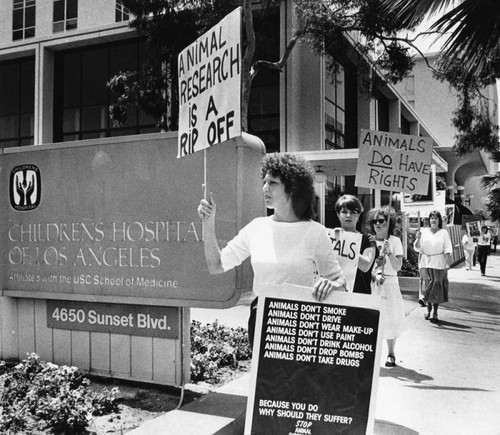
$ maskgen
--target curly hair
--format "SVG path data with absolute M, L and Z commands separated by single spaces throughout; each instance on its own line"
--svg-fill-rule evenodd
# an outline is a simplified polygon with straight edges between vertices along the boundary
M 391 207 L 387 206 L 382 206 L 384 207 L 374 208 L 369 211 L 369 225 L 372 232 L 375 233 L 374 225 L 374 221 L 377 217 L 382 216 L 389 222 L 388 232 L 388 236 L 394 235 L 394 230 L 396 227 L 396 214 L 395 210 Z
M 314 178 L 312 166 L 307 161 L 300 157 L 292 154 L 284 153 L 275 153 L 265 157 L 261 164 L 261 173 L 263 180 L 268 172 L 274 177 L 279 177 L 284 185 L 285 192 L 291 196 L 292 208 L 297 217 L 302 220 L 308 220 L 313 218 L 314 214 L 313 203 L 314 205 Z

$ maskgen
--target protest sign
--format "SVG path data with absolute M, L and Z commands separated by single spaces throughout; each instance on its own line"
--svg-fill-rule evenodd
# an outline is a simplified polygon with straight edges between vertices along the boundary
M 358 264 L 362 237 L 362 233 L 356 233 L 345 231 L 341 228 L 337 228 L 333 229 L 327 229 L 327 233 L 332 243 L 332 246 L 341 267 L 346 277 L 346 287 L 349 292 L 353 291 Z
M 357 167 L 355 185 L 361 187 L 391 191 L 405 192 L 415 194 L 427 194 L 428 182 L 431 171 L 432 147 L 432 140 L 428 138 L 377 131 L 366 130 L 362 129 L 360 134 L 359 155 Z
M 436 190 L 436 169 L 435 165 L 431 165 L 431 174 L 429 178 L 428 186 L 426 194 L 401 194 L 401 211 L 410 217 L 417 217 L 419 214 L 423 220 L 428 220 L 429 213 L 433 211 L 439 211 L 443 218 L 444 224 L 453 223 L 452 219 L 450 223 L 446 218 L 450 212 L 447 212 L 446 199 L 446 190 Z
M 178 57 L 179 97 L 179 113 L 178 158 L 185 156 L 241 135 L 241 6 L 229 14 L 215 26 L 182 51 Z
M 333 292 L 326 301 L 320 302 L 313 299 L 311 288 L 288 285 L 272 285 L 259 298 L 249 397 L 247 404 L 245 434 L 274 435 L 293 435 L 306 433 L 313 435 L 340 433 L 364 434 L 373 430 L 374 414 L 379 368 L 381 336 L 379 332 L 380 318 L 380 299 L 369 295 Z
M 480 237 L 481 237 L 481 233 L 480 228 L 481 222 L 477 221 L 472 221 L 470 222 L 466 222 L 466 226 L 468 235 L 473 238 L 473 242 L 477 243 L 478 242 Z

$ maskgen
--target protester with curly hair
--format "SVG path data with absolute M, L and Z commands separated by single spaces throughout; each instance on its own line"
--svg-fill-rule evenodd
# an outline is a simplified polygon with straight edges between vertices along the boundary
M 345 291 L 345 278 L 333 250 L 325 228 L 313 219 L 314 183 L 312 167 L 303 159 L 291 154 L 275 154 L 265 157 L 261 166 L 265 206 L 275 212 L 271 216 L 255 218 L 247 225 L 221 250 L 216 237 L 215 224 L 217 205 L 211 192 L 208 200 L 202 199 L 198 208 L 198 214 L 205 227 L 204 239 L 205 255 L 210 274 L 222 273 L 237 266 L 249 256 L 254 272 L 253 292 L 258 296 L 262 289 L 271 284 L 291 284 L 312 287 L 313 297 L 322 302 L 333 290 Z M 249 323 L 249 339 L 253 342 L 256 314 L 257 298 L 252 302 Z
M 405 329 L 405 317 L 403 301 L 397 273 L 401 269 L 403 257 L 403 247 L 400 239 L 393 234 L 396 224 L 395 210 L 386 206 L 381 208 L 374 208 L 369 212 L 370 228 L 375 234 L 379 254 L 372 272 L 372 293 L 381 297 L 384 309 L 383 332 L 387 342 L 388 354 L 385 366 L 392 367 L 396 366 L 395 350 L 396 340 Z
M 429 215 L 430 228 L 423 228 L 416 233 L 416 238 L 414 242 L 414 249 L 420 253 L 419 269 L 424 283 L 424 296 L 427 303 L 427 312 L 424 318 L 439 325 L 438 312 L 439 305 L 448 301 L 448 293 L 449 285 L 447 272 L 451 265 L 453 248 L 449 234 L 447 230 L 443 228 L 442 214 L 438 211 L 431 211 Z M 434 309 L 432 319 L 431 312 Z

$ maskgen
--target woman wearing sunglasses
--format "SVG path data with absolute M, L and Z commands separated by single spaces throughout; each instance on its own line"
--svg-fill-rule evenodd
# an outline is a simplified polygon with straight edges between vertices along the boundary
M 401 269 L 403 256 L 403 248 L 400 239 L 393 234 L 396 223 L 395 211 L 387 206 L 373 209 L 369 213 L 371 230 L 375 233 L 376 241 L 379 254 L 372 272 L 372 293 L 381 297 L 384 307 L 383 326 L 382 330 L 387 343 L 388 354 L 385 366 L 392 367 L 396 366 L 395 349 L 396 339 L 401 335 L 405 326 L 405 316 L 402 296 L 397 273 Z

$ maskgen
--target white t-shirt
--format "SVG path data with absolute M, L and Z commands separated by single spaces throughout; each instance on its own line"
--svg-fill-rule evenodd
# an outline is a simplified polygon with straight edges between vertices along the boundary
M 465 235 L 464 233 L 462 240 L 462 244 L 465 250 L 472 251 L 476 250 L 475 249 L 475 243 L 473 242 L 473 238 L 466 233 Z
M 345 285 L 345 278 L 324 227 L 315 221 L 285 222 L 277 222 L 270 216 L 256 218 L 243 228 L 221 251 L 221 262 L 224 272 L 233 268 L 250 256 L 254 274 L 254 283 L 253 290 L 256 295 L 260 294 L 261 289 L 270 284 L 291 284 L 312 287 L 314 283 L 316 271 L 322 276 Z
M 481 246 L 490 246 L 491 242 L 491 235 L 489 232 L 485 233 L 483 233 L 482 230 L 478 240 L 478 245 Z
M 452 254 L 453 249 L 450 237 L 448 231 L 444 229 L 439 229 L 436 233 L 432 233 L 429 228 L 421 228 L 421 238 L 420 240 L 421 248 L 417 249 L 414 242 L 414 249 L 421 254 L 419 264 L 419 268 L 446 269 L 447 267 L 447 261 L 444 253 Z
M 394 257 L 399 256 L 397 255 L 404 256 L 403 247 L 401 241 L 398 237 L 391 235 L 388 239 L 390 249 Z M 392 265 L 391 261 L 386 257 L 384 268 L 384 275 L 389 276 L 397 276 L 397 272 Z M 380 250 L 383 246 L 384 242 L 377 240 L 377 246 Z M 381 268 L 377 267 L 376 271 Z

